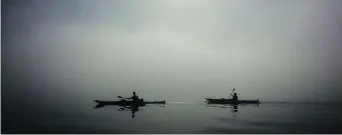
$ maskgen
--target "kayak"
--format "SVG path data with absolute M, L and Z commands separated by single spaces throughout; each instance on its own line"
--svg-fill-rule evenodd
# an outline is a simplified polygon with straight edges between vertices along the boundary
M 133 101 L 122 100 L 118 101 L 107 101 L 93 100 L 97 103 L 99 104 L 97 105 L 110 105 L 125 106 L 132 106 L 134 105 Z M 163 101 L 145 101 L 141 103 L 139 103 L 139 106 L 145 106 L 147 104 L 166 104 L 165 100 Z
M 205 98 L 207 101 L 207 103 L 212 104 L 258 104 L 260 103 L 259 100 L 241 100 L 235 101 L 231 99 L 223 99 L 225 98 L 217 99 Z

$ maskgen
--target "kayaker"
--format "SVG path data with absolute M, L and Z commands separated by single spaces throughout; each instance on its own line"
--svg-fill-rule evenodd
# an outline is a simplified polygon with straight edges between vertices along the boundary
M 138 96 L 137 97 L 135 90 L 133 93 L 133 96 L 129 98 L 125 98 L 128 99 L 132 99 L 133 103 L 137 105 L 139 104 L 140 100 Z
M 234 101 L 238 101 L 238 98 L 237 93 L 234 93 L 233 98 Z

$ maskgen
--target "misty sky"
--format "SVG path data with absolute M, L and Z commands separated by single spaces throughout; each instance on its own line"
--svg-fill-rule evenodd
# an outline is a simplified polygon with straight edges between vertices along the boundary
M 338 0 L 129 0 L 2 0 L 2 84 L 8 86 L 2 89 L 3 93 L 19 94 L 39 93 L 43 95 L 71 96 L 82 98 L 110 99 L 117 95 L 130 95 L 135 87 L 139 95 L 148 99 L 163 99 L 175 101 L 199 101 L 207 97 L 221 97 L 228 96 L 234 87 L 238 91 L 240 99 L 280 100 L 303 100 L 307 101 L 326 100 L 340 100 L 342 92 L 342 55 L 341 50 L 342 36 L 342 1 Z

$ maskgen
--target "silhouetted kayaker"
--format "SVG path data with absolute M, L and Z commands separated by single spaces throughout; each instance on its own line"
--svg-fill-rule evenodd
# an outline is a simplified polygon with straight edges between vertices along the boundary
M 125 98 L 128 99 L 132 99 L 133 103 L 136 105 L 138 105 L 140 101 L 139 97 L 136 95 L 136 92 L 133 92 L 133 96 L 129 98 Z
M 237 93 L 234 93 L 233 97 L 233 101 L 238 101 L 238 98 Z

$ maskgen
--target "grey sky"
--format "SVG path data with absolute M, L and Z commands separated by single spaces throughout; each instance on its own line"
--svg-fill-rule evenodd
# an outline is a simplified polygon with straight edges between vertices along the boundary
M 51 84 L 53 80 L 57 80 L 61 83 L 73 83 L 78 90 L 64 90 L 79 96 L 85 95 L 89 97 L 94 96 L 110 99 L 109 95 L 130 94 L 134 87 L 142 95 L 149 98 L 161 98 L 166 97 L 172 100 L 200 100 L 207 96 L 228 96 L 233 88 L 237 88 L 241 98 L 252 99 L 257 98 L 267 100 L 317 100 L 339 100 L 342 94 L 340 81 L 342 80 L 341 50 L 342 20 L 341 12 L 342 2 L 338 0 L 185 0 L 82 0 L 30 0 L 26 1 L 8 0 L 2 2 L 2 44 L 3 72 L 13 78 L 14 74 L 25 75 L 36 81 L 31 84 L 33 90 L 47 83 Z

